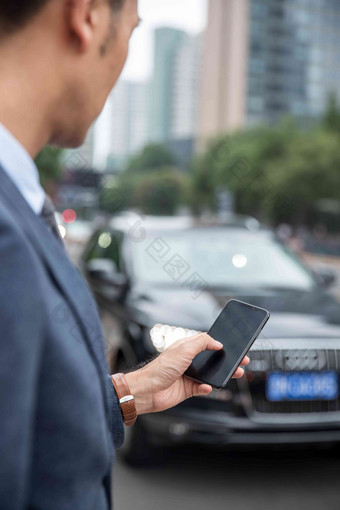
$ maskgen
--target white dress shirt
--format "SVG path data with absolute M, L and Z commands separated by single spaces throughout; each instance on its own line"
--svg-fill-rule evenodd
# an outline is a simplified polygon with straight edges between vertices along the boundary
M 26 150 L 10 132 L 0 123 L 0 165 L 14 183 L 32 209 L 37 215 L 41 214 L 45 198 L 45 193 L 40 183 L 38 170 L 33 160 Z

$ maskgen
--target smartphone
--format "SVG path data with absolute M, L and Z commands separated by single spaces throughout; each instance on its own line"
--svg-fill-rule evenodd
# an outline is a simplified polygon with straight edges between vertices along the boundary
M 255 341 L 269 319 L 271 314 L 266 310 L 234 299 L 229 301 L 215 322 L 210 329 L 208 333 L 212 338 L 222 343 L 224 347 L 219 351 L 205 351 L 196 356 L 188 369 L 185 373 L 185 375 L 197 381 L 208 384 L 216 388 L 220 389 L 224 388 Z

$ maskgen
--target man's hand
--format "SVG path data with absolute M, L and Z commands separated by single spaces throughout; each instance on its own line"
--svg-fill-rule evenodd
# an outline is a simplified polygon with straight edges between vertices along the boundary
M 196 355 L 205 350 L 216 351 L 220 350 L 224 346 L 220 343 L 215 341 L 207 334 L 199 334 L 197 336 L 180 340 L 173 344 L 154 360 L 140 370 L 126 374 L 126 379 L 132 395 L 134 395 L 137 412 L 139 414 L 143 414 L 162 411 L 168 409 L 193 396 L 203 396 L 208 395 L 212 390 L 212 386 L 196 382 L 183 375 L 192 362 Z M 239 367 L 232 378 L 239 378 L 243 376 L 244 372 L 243 368 Z M 249 363 L 250 359 L 246 356 L 240 365 L 246 366 Z

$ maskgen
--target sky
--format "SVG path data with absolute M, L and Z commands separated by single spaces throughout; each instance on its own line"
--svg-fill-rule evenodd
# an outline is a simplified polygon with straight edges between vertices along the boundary
M 193 34 L 201 32 L 205 28 L 206 20 L 207 0 L 139 0 L 139 13 L 142 20 L 140 27 L 135 31 L 130 44 L 130 54 L 122 78 L 136 81 L 147 79 L 151 72 L 152 68 L 152 61 L 153 45 L 152 32 L 156 27 L 163 26 L 169 26 L 183 29 Z
M 192 34 L 196 34 L 204 30 L 206 23 L 206 13 L 208 0 L 139 0 L 139 15 L 142 21 L 140 26 L 136 29 L 130 43 L 130 48 L 129 57 L 121 78 L 122 79 L 134 81 L 143 81 L 148 79 L 152 71 L 153 57 L 153 39 L 152 35 L 155 28 L 161 26 L 166 26 L 183 29 Z M 96 166 L 101 167 L 105 166 L 107 157 L 110 151 L 110 140 L 106 134 L 105 113 L 97 120 L 95 135 L 95 154 L 94 158 Z

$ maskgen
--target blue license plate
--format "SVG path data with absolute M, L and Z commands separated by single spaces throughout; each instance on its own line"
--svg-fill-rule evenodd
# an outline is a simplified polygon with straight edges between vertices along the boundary
M 334 372 L 299 372 L 285 373 L 275 372 L 268 375 L 266 382 L 266 396 L 269 401 L 310 400 L 332 400 L 337 399 L 339 394 L 338 381 L 338 374 Z

